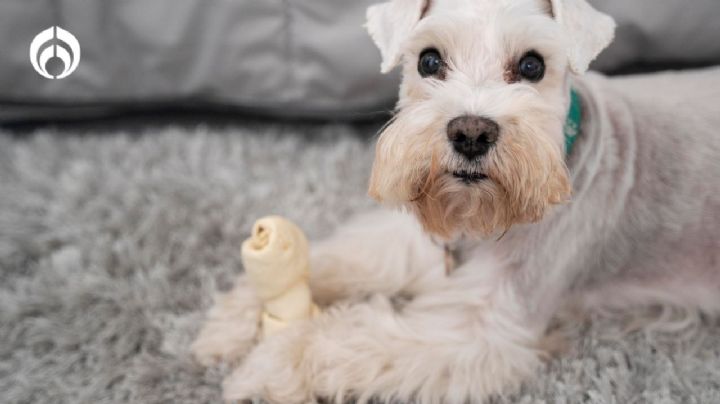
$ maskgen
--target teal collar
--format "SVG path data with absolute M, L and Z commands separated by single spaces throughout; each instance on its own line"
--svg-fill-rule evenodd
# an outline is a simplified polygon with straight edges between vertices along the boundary
M 574 144 L 581 131 L 582 110 L 581 99 L 577 91 L 571 88 L 570 95 L 570 105 L 564 127 L 565 149 L 567 157 L 571 154 Z

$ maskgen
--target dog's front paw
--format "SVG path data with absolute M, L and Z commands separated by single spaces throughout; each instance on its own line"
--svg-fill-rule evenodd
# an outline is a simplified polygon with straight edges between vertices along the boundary
M 477 323 L 475 310 L 467 310 L 467 306 L 427 306 L 416 300 L 405 306 L 400 314 L 385 296 L 377 296 L 368 301 L 351 305 L 337 305 L 310 321 L 295 324 L 262 341 L 223 383 L 223 396 L 227 401 L 257 399 L 280 404 L 302 404 L 316 402 L 318 397 L 341 404 L 346 399 L 356 399 L 360 404 L 375 399 L 392 402 L 412 402 L 420 404 L 447 402 L 481 402 L 490 396 L 508 391 L 530 376 L 540 364 L 534 339 L 520 327 L 507 327 L 511 319 L 499 315 L 500 322 L 485 316 L 481 325 Z M 438 330 L 437 323 L 447 326 Z
M 236 362 L 247 354 L 254 345 L 258 336 L 261 304 L 253 289 L 249 286 L 243 274 L 238 280 L 233 290 L 217 297 L 215 304 L 208 312 L 206 322 L 191 347 L 192 352 L 196 360 L 205 366 L 209 366 L 221 362 Z
M 309 378 L 312 370 L 307 368 L 304 359 L 308 328 L 306 324 L 298 324 L 285 330 L 281 333 L 268 338 L 255 348 L 245 360 L 242 365 L 226 378 L 223 384 L 223 398 L 228 401 L 262 398 L 265 402 L 281 404 L 306 404 L 314 401 Z

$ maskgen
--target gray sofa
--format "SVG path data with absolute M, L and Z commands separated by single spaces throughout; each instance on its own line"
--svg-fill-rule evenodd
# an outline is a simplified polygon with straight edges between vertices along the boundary
M 45 1 L 5 0 L 0 5 L 0 36 L 3 40 L 3 55 L 0 59 L 0 122 L 37 119 L 95 116 L 120 111 L 136 111 L 170 107 L 209 109 L 228 108 L 232 111 L 287 117 L 340 118 L 365 118 L 390 109 L 395 99 L 398 74 L 380 75 L 379 55 L 362 27 L 365 9 L 376 0 L 253 1 L 205 0 L 49 0 Z M 596 6 L 614 16 L 619 24 L 616 41 L 595 63 L 594 68 L 608 72 L 690 66 L 720 63 L 720 0 L 594 0 Z M 28 46 L 37 33 L 55 24 L 73 33 L 81 44 L 82 58 L 78 68 L 71 76 L 61 80 L 46 80 L 33 70 L 28 57 Z

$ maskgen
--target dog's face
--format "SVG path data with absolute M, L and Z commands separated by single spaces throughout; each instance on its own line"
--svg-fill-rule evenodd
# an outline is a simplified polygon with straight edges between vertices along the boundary
M 375 198 L 388 204 L 406 206 L 416 214 L 427 231 L 448 238 L 459 234 L 481 236 L 504 230 L 514 224 L 537 221 L 547 212 L 550 206 L 568 200 L 571 191 L 563 147 L 563 126 L 568 104 L 569 72 L 582 73 L 590 62 L 612 39 L 614 24 L 610 18 L 594 10 L 582 0 L 396 0 L 368 9 L 368 29 L 383 55 L 382 71 L 388 71 L 402 61 L 403 75 L 397 114 L 381 133 L 377 145 L 369 192 Z

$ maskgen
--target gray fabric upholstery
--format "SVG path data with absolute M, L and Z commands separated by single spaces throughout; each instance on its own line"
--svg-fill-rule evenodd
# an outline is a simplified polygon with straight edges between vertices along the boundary
M 359 114 L 392 105 L 395 78 L 378 74 L 380 58 L 363 28 L 365 10 L 372 0 L 336 1 L 313 1 L 141 0 L 105 1 L 75 0 L 36 2 L 10 0 L 0 4 L 0 37 L 5 39 L 7 52 L 0 61 L 0 100 L 9 103 L 56 103 L 70 105 L 90 104 L 110 107 L 125 103 L 180 103 L 200 105 L 230 105 L 256 110 L 274 110 L 286 115 L 332 115 Z M 52 25 L 58 25 L 73 33 L 81 44 L 82 58 L 79 67 L 70 77 L 60 80 L 47 80 L 32 70 L 28 57 L 29 44 L 37 33 Z
M 603 71 L 612 71 L 639 63 L 647 66 L 655 64 L 683 66 L 681 65 L 698 65 L 720 64 L 720 1 L 716 0 L 590 0 L 598 9 L 612 15 L 618 24 L 615 40 L 610 47 L 603 52 L 594 64 L 592 68 Z
M 288 116 L 339 117 L 361 117 L 391 107 L 397 92 L 397 72 L 386 76 L 379 73 L 379 54 L 362 27 L 366 7 L 377 0 L 273 0 L 251 1 L 209 0 L 131 0 L 115 1 L 83 0 L 5 0 L 0 5 L 0 32 L 2 55 L 0 61 L 0 119 L 93 114 L 166 105 L 201 106 L 232 106 L 242 110 Z M 716 0 L 594 0 L 597 6 L 613 15 L 620 25 L 616 42 L 601 57 L 596 66 L 608 72 L 635 62 L 653 63 L 660 62 L 707 63 L 720 62 L 720 2 Z M 62 80 L 48 80 L 35 73 L 28 59 L 28 46 L 37 33 L 52 25 L 59 25 L 76 35 L 82 47 L 82 60 L 73 75 Z

